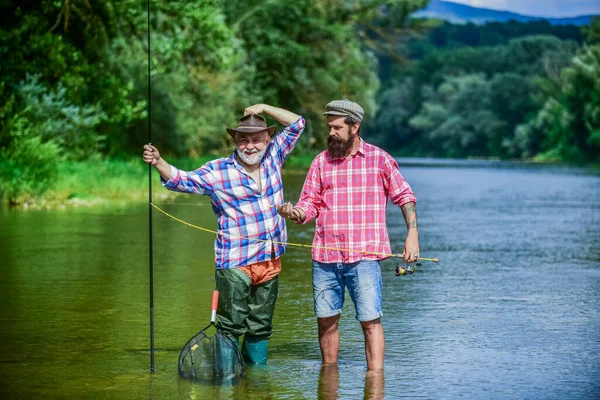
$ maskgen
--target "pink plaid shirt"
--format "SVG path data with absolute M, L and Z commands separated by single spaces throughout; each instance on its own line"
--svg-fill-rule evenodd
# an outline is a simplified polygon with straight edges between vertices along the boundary
M 326 263 L 353 263 L 363 259 L 378 260 L 388 258 L 382 255 L 367 254 L 363 252 L 391 253 L 391 249 L 386 224 L 386 210 L 388 198 L 399 207 L 409 202 L 417 202 L 414 193 L 399 171 L 398 164 L 391 155 L 377 147 L 366 143 L 361 138 L 360 147 L 356 154 L 344 159 L 331 159 L 326 151 L 321 153 L 312 161 L 299 201 L 296 206 L 304 211 L 306 215 L 305 223 L 317 218 L 313 243 L 312 258 L 316 261 Z M 354 250 L 352 251 L 325 249 L 319 247 Z

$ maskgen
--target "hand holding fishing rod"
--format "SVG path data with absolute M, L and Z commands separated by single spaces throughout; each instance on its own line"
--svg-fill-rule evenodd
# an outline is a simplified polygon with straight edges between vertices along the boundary
M 283 205 L 279 206 L 275 205 L 276 208 L 279 215 L 287 219 L 290 219 L 294 221 L 302 221 L 306 218 L 303 210 L 293 207 L 292 203 L 286 201 Z
M 171 165 L 165 160 L 161 156 L 157 148 L 150 143 L 144 145 L 143 159 L 145 163 L 154 167 L 158 171 L 162 178 L 168 181 L 170 177 L 171 171 Z

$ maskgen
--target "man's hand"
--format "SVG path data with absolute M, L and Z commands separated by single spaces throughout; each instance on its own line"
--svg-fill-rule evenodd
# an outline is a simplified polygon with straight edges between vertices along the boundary
M 151 144 L 145 144 L 144 147 L 143 158 L 144 162 L 151 165 L 155 167 L 163 179 L 168 180 L 170 179 L 171 170 L 171 166 L 161 157 L 159 151 Z
M 280 206 L 277 206 L 277 210 L 278 214 L 284 218 L 293 220 L 294 221 L 301 221 L 305 219 L 304 213 L 299 209 L 293 207 L 291 203 L 287 202 Z
M 255 114 L 261 114 L 266 112 L 265 110 L 268 106 L 265 104 L 260 103 L 262 104 L 257 104 L 247 107 L 244 111 L 244 115 Z
M 419 248 L 418 233 L 416 230 L 410 230 L 407 236 L 405 241 L 404 248 L 403 260 L 408 263 L 417 262 L 420 256 L 419 252 Z
M 161 157 L 159 151 L 154 146 L 150 144 L 145 144 L 144 147 L 143 158 L 144 162 L 151 165 L 156 166 Z

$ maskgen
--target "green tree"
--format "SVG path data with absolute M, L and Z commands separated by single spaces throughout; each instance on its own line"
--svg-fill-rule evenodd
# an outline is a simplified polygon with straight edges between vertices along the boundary
M 302 112 L 309 122 L 309 131 L 305 136 L 321 146 L 325 139 L 325 134 L 313 135 L 312 128 L 316 127 L 315 132 L 325 132 L 320 127 L 326 123 L 322 115 L 324 105 L 333 99 L 347 97 L 362 104 L 368 116 L 376 112 L 375 94 L 380 84 L 376 72 L 377 62 L 375 53 L 382 54 L 393 50 L 377 47 L 375 38 L 388 37 L 390 33 L 409 29 L 405 25 L 411 12 L 427 2 L 402 0 L 386 1 L 363 0 L 351 2 L 340 0 L 256 1 L 226 1 L 224 7 L 228 22 L 237 30 L 237 35 L 242 41 L 250 60 L 256 67 L 256 75 L 249 77 L 251 85 L 264 101 Z
M 490 110 L 491 101 L 490 84 L 482 74 L 475 74 L 449 78 L 434 91 L 429 92 L 419 113 L 410 120 L 411 126 L 424 132 L 424 136 L 435 151 L 434 155 L 449 157 L 486 156 L 494 155 L 495 149 L 490 144 L 503 124 Z
M 540 109 L 535 116 L 517 128 L 517 138 L 521 148 L 527 152 L 533 143 L 537 141 L 541 144 L 538 158 L 542 160 L 563 160 L 579 163 L 600 161 L 600 45 L 598 41 L 600 37 L 600 18 L 594 18 L 591 25 L 583 28 L 587 43 L 560 73 L 551 75 L 539 82 L 540 94 L 536 99 Z
M 418 95 L 414 92 L 417 90 L 413 77 L 408 77 L 402 81 L 387 88 L 384 88 L 378 96 L 379 106 L 379 111 L 376 118 L 368 119 L 364 129 L 368 132 L 369 140 L 376 144 L 388 149 L 401 149 L 410 146 L 418 132 L 408 123 L 411 117 L 417 113 L 419 104 L 413 100 Z M 417 146 L 412 146 L 411 150 L 416 151 L 420 154 L 426 153 L 426 149 L 421 149 Z M 419 143 L 417 140 L 415 144 Z
M 185 1 L 151 2 L 151 35 L 152 75 L 151 79 L 152 123 L 153 140 L 164 152 L 179 155 L 195 155 L 223 151 L 228 135 L 224 134 L 224 121 L 235 121 L 240 109 L 247 104 L 249 89 L 244 80 L 253 77 L 254 68 L 248 61 L 241 45 L 235 37 L 235 30 L 226 23 L 219 1 L 203 0 L 191 2 Z M 107 49 L 107 58 L 114 65 L 120 67 L 122 80 L 130 80 L 133 89 L 132 98 L 143 103 L 148 96 L 147 75 L 147 11 L 145 3 L 131 0 L 114 3 L 114 26 L 119 33 Z M 140 144 L 147 141 L 148 120 L 138 120 L 126 130 L 116 131 L 110 139 L 115 147 L 114 152 L 139 153 Z
M 562 40 L 552 36 L 536 35 L 516 38 L 500 46 L 490 47 L 464 47 L 431 51 L 411 68 L 406 68 L 399 83 L 393 82 L 379 96 L 379 102 L 387 108 L 380 111 L 374 123 L 369 125 L 367 134 L 376 136 L 380 142 L 403 148 L 403 155 L 410 151 L 414 155 L 431 155 L 461 157 L 470 155 L 509 158 L 530 156 L 541 150 L 541 141 L 538 133 L 525 134 L 522 128 L 516 129 L 534 116 L 540 107 L 533 97 L 540 90 L 536 82 L 543 78 L 553 79 L 560 75 L 563 68 L 570 63 L 577 49 L 576 43 Z M 406 82 L 411 82 L 410 97 L 407 97 Z M 444 132 L 455 128 L 460 140 L 451 132 Z
M 108 137 L 112 130 L 120 131 L 132 121 L 143 117 L 144 103 L 133 102 L 130 97 L 131 85 L 121 79 L 117 70 L 105 62 L 106 47 L 114 35 L 114 31 L 109 29 L 110 3 L 79 0 L 60 2 L 46 0 L 38 2 L 4 2 L 0 5 L 3 25 L 0 31 L 0 55 L 4 61 L 0 73 L 0 107 L 3 111 L 0 115 L 0 146 L 9 146 L 11 135 L 6 125 L 20 109 L 9 104 L 20 84 L 28 75 L 36 75 L 38 83 L 50 93 L 60 92 L 63 100 L 83 110 L 93 108 L 106 116 L 97 124 L 95 137 Z M 56 131 L 55 136 L 61 136 L 62 132 Z
M 593 161 L 600 162 L 600 45 L 591 45 L 583 48 L 570 65 L 563 70 L 559 78 L 555 82 L 549 81 L 544 83 L 545 95 L 543 104 L 537 115 L 525 124 L 519 127 L 522 141 L 531 141 L 530 137 L 539 137 L 543 131 L 543 153 L 538 157 L 543 160 L 564 160 L 572 162 L 583 163 Z
M 81 107 L 70 103 L 66 100 L 65 89 L 60 86 L 56 92 L 51 92 L 38 82 L 38 76 L 28 76 L 26 80 L 17 85 L 15 94 L 8 102 L 9 107 L 14 111 L 2 129 L 3 145 L 0 149 L 0 192 L 13 204 L 22 203 L 39 196 L 51 188 L 54 180 L 57 176 L 59 162 L 63 159 L 85 159 L 97 155 L 103 138 L 97 134 L 96 128 L 106 116 L 98 106 L 87 106 Z

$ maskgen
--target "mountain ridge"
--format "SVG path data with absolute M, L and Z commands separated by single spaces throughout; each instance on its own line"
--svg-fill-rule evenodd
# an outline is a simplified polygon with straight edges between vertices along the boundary
M 432 18 L 444 20 L 454 23 L 461 24 L 469 23 L 482 24 L 489 22 L 506 22 L 511 20 L 515 20 L 521 22 L 527 22 L 545 20 L 554 25 L 566 25 L 570 24 L 579 26 L 589 24 L 593 15 L 585 15 L 573 17 L 559 18 L 554 18 L 524 15 L 508 11 L 503 11 L 474 7 L 449 1 L 435 0 L 431 0 L 427 7 L 412 14 L 416 18 Z

